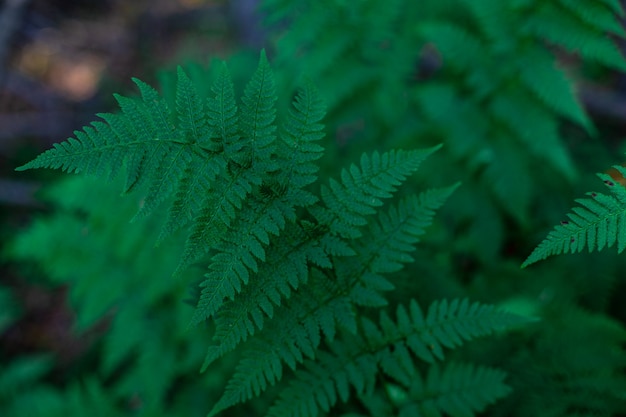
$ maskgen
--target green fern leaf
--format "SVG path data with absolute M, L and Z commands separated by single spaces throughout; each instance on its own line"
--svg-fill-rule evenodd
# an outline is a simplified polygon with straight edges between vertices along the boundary
M 321 158 L 323 154 L 323 148 L 315 143 L 324 137 L 323 126 L 320 122 L 324 117 L 326 108 L 317 90 L 311 81 L 307 81 L 304 87 L 299 93 L 294 101 L 281 135 L 281 139 L 285 146 L 281 147 L 282 153 L 281 157 L 288 168 L 281 171 L 279 182 L 293 187 L 302 188 L 316 181 L 318 168 L 313 162 Z
M 416 302 L 411 301 L 408 312 L 402 305 L 397 308 L 397 328 L 393 323 L 382 316 L 381 323 L 386 325 L 383 329 L 384 334 L 388 337 L 399 334 L 406 339 L 408 346 L 415 355 L 424 361 L 432 363 L 437 359 L 444 360 L 444 347 L 451 349 L 462 345 L 463 341 L 467 341 L 524 324 L 532 320 L 506 312 L 500 311 L 493 306 L 476 303 L 470 304 L 467 299 L 461 300 L 450 301 L 433 302 L 425 315 Z
M 218 139 L 218 143 L 222 143 L 227 154 L 233 154 L 239 151 L 242 146 L 242 142 L 240 141 L 238 109 L 236 103 L 233 83 L 227 67 L 225 63 L 223 63 L 218 73 L 215 81 L 211 89 L 213 96 L 208 99 L 208 121 L 209 125 L 214 131 Z
M 271 268 L 257 278 L 259 284 L 246 289 L 242 302 L 231 303 L 227 314 L 217 323 L 222 323 L 216 337 L 217 344 L 209 349 L 204 368 L 220 356 L 235 348 L 238 343 L 263 325 L 265 312 L 274 310 L 271 304 L 279 306 L 282 296 L 290 296 L 291 288 L 296 289 L 309 275 L 294 262 L 306 260 L 323 267 L 332 267 L 328 256 L 344 256 L 353 254 L 352 250 L 334 237 L 332 227 L 327 227 L 323 234 L 309 235 L 299 232 L 293 236 L 293 245 L 276 258 L 278 262 L 270 262 Z M 357 303 L 374 305 L 383 302 L 377 290 L 393 288 L 386 280 L 372 271 L 365 273 L 360 262 L 366 256 L 375 257 L 381 272 L 392 272 L 383 260 L 388 257 L 387 263 L 396 265 L 391 259 L 401 250 L 412 249 L 424 227 L 430 223 L 434 210 L 442 204 L 454 188 L 430 192 L 402 204 L 400 215 L 393 211 L 394 221 L 402 224 L 387 224 L 389 234 L 398 233 L 394 240 L 385 234 L 376 234 L 382 238 L 378 245 L 370 251 L 371 255 L 355 258 L 358 265 L 354 270 L 357 277 L 364 276 L 364 285 L 355 285 L 350 296 Z M 381 197 L 390 197 L 391 193 L 404 177 L 398 170 L 410 171 L 435 149 L 413 153 L 413 163 L 409 155 L 396 157 L 393 153 L 373 156 L 374 165 L 379 164 L 378 169 L 371 168 L 369 158 L 362 158 L 362 170 L 371 175 L 371 179 L 363 180 L 361 172 L 354 166 L 352 170 L 354 177 L 359 179 L 364 194 L 368 192 Z M 222 256 L 226 269 L 222 268 L 203 289 L 198 311 L 194 322 L 198 322 L 215 313 L 222 305 L 224 299 L 239 291 L 240 287 L 233 287 L 225 277 L 235 277 L 234 256 Z M 334 333 L 335 322 L 341 316 L 333 317 L 332 310 L 321 312 L 313 321 L 307 322 L 309 327 L 323 328 L 329 333 Z M 313 212 L 318 210 L 327 216 L 327 222 L 332 223 L 338 216 L 331 212 L 322 212 L 319 207 L 312 207 Z M 237 269 L 246 275 L 240 279 L 247 279 L 248 272 L 242 264 Z M 393 163 L 404 163 L 405 167 L 393 169 Z M 308 336 L 304 335 L 302 341 L 308 347 Z M 355 181 L 348 178 L 344 170 L 344 182 Z M 383 186 L 378 178 L 384 178 L 387 183 Z M 380 200 L 372 197 L 373 204 L 379 204 Z M 381 188 L 370 188 L 369 182 Z M 344 309 L 338 308 L 336 312 L 343 314 Z M 404 262 L 410 260 L 403 255 Z M 383 248 L 385 256 L 379 253 Z M 223 285 L 227 291 L 220 291 Z M 318 347 L 316 342 L 311 349 Z M 386 187 L 383 194 L 381 187 Z M 350 270 L 349 265 L 344 268 Z
M 212 316 L 222 305 L 225 298 L 232 298 L 241 291 L 241 284 L 248 284 L 249 273 L 258 273 L 257 259 L 265 261 L 265 246 L 270 244 L 270 234 L 276 236 L 285 228 L 286 222 L 295 222 L 296 218 L 295 207 L 306 207 L 316 202 L 317 198 L 303 188 L 315 181 L 318 168 L 313 162 L 320 158 L 323 148 L 315 143 L 323 138 L 323 126 L 319 123 L 325 114 L 323 104 L 314 86 L 309 82 L 299 93 L 294 101 L 284 132 L 281 136 L 279 151 L 282 164 L 275 177 L 261 186 L 259 201 L 252 199 L 240 212 L 238 222 L 232 227 L 239 232 L 231 236 L 215 247 L 218 253 L 213 256 L 207 280 L 202 284 L 203 288 L 200 300 L 192 322 L 198 323 Z M 287 282 L 277 280 L 284 276 L 280 274 L 273 278 L 275 288 Z M 291 284 L 296 288 L 300 279 Z M 287 262 L 293 265 L 293 259 Z
M 267 262 L 261 265 L 257 278 L 245 286 L 234 301 L 228 301 L 220 310 L 216 318 L 216 331 L 214 337 L 215 344 L 209 348 L 203 368 L 206 369 L 214 360 L 231 351 L 242 341 L 255 333 L 255 327 L 262 331 L 266 317 L 273 318 L 274 309 L 281 306 L 282 301 L 291 297 L 293 290 L 298 290 L 303 283 L 307 282 L 309 274 L 309 264 L 317 265 L 326 268 L 332 267 L 327 253 L 332 245 L 332 256 L 349 256 L 355 254 L 351 249 L 327 235 L 309 234 L 298 228 L 292 227 L 282 234 L 285 242 L 293 242 L 289 244 L 276 244 L 268 254 Z M 319 311 L 326 318 L 318 320 L 324 324 L 323 331 L 331 340 L 334 336 L 335 320 L 339 320 L 347 327 L 354 327 L 349 324 L 351 315 L 343 304 L 336 304 L 328 311 Z M 282 344 L 284 339 L 273 339 L 271 343 Z M 316 320 L 305 322 L 309 329 Z M 280 324 L 279 328 L 284 331 L 286 324 Z
M 332 282 L 328 282 L 325 275 L 313 273 L 309 280 L 308 284 L 300 289 L 297 297 L 290 300 L 289 307 L 283 307 L 275 315 L 274 319 L 268 322 L 261 333 L 251 340 L 246 348 L 233 376 L 228 383 L 225 392 L 212 411 L 212 416 L 220 411 L 258 395 L 270 385 L 274 384 L 280 378 L 274 371 L 282 371 L 282 363 L 286 363 L 294 371 L 298 363 L 302 363 L 306 357 L 313 358 L 321 340 L 319 333 L 321 328 L 329 340 L 333 339 L 337 326 L 356 333 L 357 324 L 354 311 L 346 297 L 336 297 L 326 302 L 323 309 L 319 308 L 317 300 L 325 290 L 325 295 L 337 293 L 338 289 Z M 315 287 L 323 287 L 315 292 Z M 314 282 L 325 283 L 315 285 Z
M 362 248 L 357 250 L 357 256 L 345 258 L 345 263 L 336 265 L 336 270 L 350 278 L 345 280 L 353 286 L 346 297 L 332 298 L 325 304 L 315 306 L 311 315 L 302 316 L 296 311 L 282 314 L 293 319 L 279 325 L 280 340 L 284 340 L 289 347 L 296 340 L 307 350 L 316 349 L 319 345 L 319 329 L 331 340 L 334 336 L 336 323 L 353 326 L 344 306 L 355 305 L 382 305 L 387 304 L 379 291 L 389 291 L 394 286 L 380 274 L 395 272 L 401 268 L 403 263 L 410 262 L 412 258 L 407 254 L 414 250 L 414 245 L 432 220 L 436 210 L 441 206 L 457 186 L 429 191 L 417 197 L 404 199 L 396 209 L 392 208 L 388 215 L 381 214 L 381 226 L 375 223 L 369 235 L 375 239 L 368 238 Z M 247 287 L 242 300 L 235 300 L 217 321 L 218 329 L 214 337 L 217 344 L 209 349 L 204 368 L 220 356 L 234 349 L 238 343 L 254 333 L 255 326 L 261 330 L 266 312 L 273 312 L 272 303 L 280 306 L 281 294 L 291 291 L 289 285 L 272 283 L 260 283 Z M 307 277 L 307 269 L 299 269 L 291 256 L 298 254 L 295 259 L 301 263 L 307 259 L 306 252 L 288 252 L 291 263 L 283 263 L 287 273 L 294 270 L 295 274 L 284 274 L 286 278 L 293 275 Z M 305 295 L 315 299 L 328 299 L 329 295 L 343 290 L 339 288 L 324 288 L 320 295 Z M 312 250 L 318 247 L 316 241 L 310 241 L 305 245 L 297 245 L 301 249 Z M 269 271 L 281 271 L 271 262 Z M 303 301 L 295 301 L 295 308 L 300 309 Z M 250 369 L 244 369 L 247 376 L 255 375 Z M 267 363 L 281 358 L 272 356 Z M 270 341 L 275 346 L 279 345 L 275 339 Z M 271 354 L 275 355 L 271 348 L 266 350 Z M 262 357 L 258 351 L 254 357 Z M 293 289 L 298 287 L 290 282 Z M 304 323 L 299 328 L 298 322 Z
M 511 388 L 504 383 L 505 373 L 500 370 L 468 364 L 450 363 L 442 371 L 436 364 L 430 367 L 425 380 L 416 374 L 408 389 L 407 403 L 400 406 L 399 417 L 405 417 L 434 414 L 440 416 L 442 412 L 453 417 L 472 417 L 483 411 L 485 407 L 506 396 L 511 392 Z
M 210 272 L 206 276 L 206 280 L 200 285 L 204 287 L 191 323 L 196 324 L 212 316 L 222 305 L 225 298 L 234 299 L 235 295 L 241 291 L 242 285 L 247 285 L 251 274 L 257 274 L 259 268 L 257 260 L 266 262 L 266 253 L 263 246 L 268 245 L 270 241 L 268 232 L 274 235 L 278 235 L 285 225 L 285 214 L 268 202 L 257 204 L 250 202 L 248 208 L 241 211 L 240 218 L 233 224 L 233 228 L 239 232 L 223 237 L 221 242 L 215 244 L 214 248 L 217 252 L 211 259 L 209 267 Z M 291 200 L 278 202 L 286 205 Z
M 575 200 L 581 207 L 574 207 L 571 213 L 567 215 L 569 219 L 556 226 L 523 263 L 522 268 L 553 255 L 581 252 L 586 246 L 590 252 L 596 250 L 600 251 L 617 243 L 618 254 L 626 248 L 626 188 L 606 174 L 598 174 L 612 194 L 608 195 L 594 192 L 587 194 L 592 198 L 580 199 Z M 614 166 L 622 173 L 626 174 L 626 169 L 620 166 Z
M 336 328 L 340 327 L 354 332 L 356 328 L 352 311 L 355 305 L 377 306 L 387 304 L 380 292 L 392 290 L 394 286 L 380 274 L 395 272 L 412 259 L 408 256 L 431 221 L 437 209 L 443 204 L 457 186 L 442 189 L 430 190 L 417 197 L 402 200 L 397 209 L 392 208 L 387 215 L 381 214 L 380 225 L 375 224 L 360 248 L 356 250 L 356 256 L 336 259 L 334 271 L 340 277 L 337 281 L 345 284 L 334 284 L 321 274 L 313 274 L 314 279 L 298 292 L 298 296 L 288 301 L 288 312 L 282 311 L 263 333 L 271 336 L 261 336 L 245 354 L 216 409 L 223 409 L 250 398 L 249 394 L 255 391 L 254 386 L 263 390 L 277 379 L 269 364 L 285 362 L 293 369 L 306 357 L 312 357 L 321 342 L 320 329 L 329 341 L 334 338 Z M 230 330 L 219 334 L 230 343 L 237 342 L 254 332 L 254 324 L 247 318 L 248 311 L 243 316 L 231 311 L 229 318 L 236 318 L 222 327 Z M 208 353 L 205 365 L 233 348 L 235 344 L 228 346 L 212 346 Z M 279 328 L 281 337 L 274 336 Z M 234 305 L 234 309 L 242 308 L 238 305 Z
M 215 345 L 210 347 L 203 366 L 204 371 L 214 360 L 231 351 L 242 341 L 255 333 L 255 327 L 262 331 L 266 316 L 272 318 L 274 314 L 274 308 L 280 306 L 283 298 L 290 298 L 294 290 L 307 281 L 309 273 L 307 263 L 309 253 L 315 252 L 319 249 L 317 241 L 308 239 L 296 227 L 291 227 L 282 234 L 286 242 L 299 242 L 293 245 L 276 245 L 269 251 L 266 262 L 261 265 L 257 278 L 250 281 L 237 296 L 234 301 L 227 301 L 216 316 L 216 331 L 214 337 Z
M 523 85 L 531 91 L 539 100 L 559 114 L 579 124 L 589 130 L 592 129 L 589 119 L 583 110 L 575 95 L 570 82 L 560 70 L 556 66 L 554 60 L 549 54 L 549 52 L 537 49 L 532 51 L 527 51 L 523 61 L 519 62 L 520 77 Z
M 256 186 L 260 186 L 266 174 L 277 169 L 275 160 L 274 131 L 276 93 L 273 74 L 263 51 L 258 67 L 245 90 L 239 124 L 241 132 L 240 138 L 234 134 L 235 113 L 234 96 L 232 92 L 232 83 L 225 76 L 219 77 L 213 91 L 219 93 L 214 102 L 210 102 L 210 110 L 216 119 L 217 129 L 222 135 L 229 160 L 226 169 L 222 174 L 223 178 L 213 189 L 209 197 L 204 200 L 203 206 L 191 232 L 177 274 L 205 254 L 217 244 L 243 206 L 243 202 Z
M 204 200 L 206 192 L 210 189 L 210 185 L 224 168 L 227 161 L 218 153 L 223 150 L 224 144 L 234 143 L 238 137 L 236 132 L 237 126 L 237 110 L 235 102 L 233 86 L 227 69 L 224 63 L 211 90 L 216 97 L 208 100 L 210 109 L 206 110 L 204 104 L 190 79 L 182 69 L 178 69 L 178 87 L 176 93 L 176 103 L 180 125 L 187 134 L 190 141 L 194 141 L 200 146 L 191 156 L 190 160 L 181 176 L 180 185 L 176 193 L 158 241 L 162 242 L 165 238 L 189 223 L 199 211 Z
M 389 291 L 395 287 L 382 275 L 396 272 L 402 268 L 403 264 L 411 262 L 413 258 L 409 255 L 414 249 L 425 229 L 432 221 L 436 210 L 440 208 L 456 188 L 458 184 L 451 187 L 429 190 L 417 196 L 412 196 L 402 200 L 397 207 L 393 207 L 386 213 L 380 213 L 379 222 L 373 222 L 366 239 L 360 239 L 355 248 L 357 256 L 335 261 L 337 273 L 350 289 L 348 297 L 356 305 L 378 307 L 386 305 L 386 300 L 380 291 Z
M 268 416 L 280 417 L 289 416 L 314 417 L 322 411 L 327 412 L 340 399 L 345 402 L 350 397 L 349 386 L 353 387 L 358 396 L 368 396 L 373 390 L 380 370 L 408 384 L 414 383 L 412 393 L 420 400 L 427 403 L 421 406 L 437 409 L 457 415 L 471 415 L 491 402 L 507 394 L 510 390 L 503 383 L 504 373 L 486 368 L 475 369 L 470 366 L 451 366 L 441 373 L 433 366 L 424 387 L 440 393 L 440 398 L 431 403 L 433 397 L 419 398 L 419 394 L 424 392 L 423 384 L 415 383 L 417 373 L 406 347 L 417 357 L 433 363 L 434 357 L 425 357 L 423 352 L 431 350 L 442 359 L 441 345 L 451 348 L 459 347 L 466 340 L 504 330 L 530 322 L 525 318 L 512 314 L 498 311 L 492 306 L 456 300 L 449 303 L 445 300 L 431 305 L 425 318 L 416 302 L 412 300 L 408 314 L 404 307 L 398 306 L 398 325 L 383 314 L 380 328 L 366 318 L 362 320 L 362 335 L 346 335 L 343 343 L 335 342 L 330 344 L 331 353 L 319 351 L 315 361 L 307 361 L 305 369 L 297 372 L 295 380 L 281 393 L 279 398 L 269 411 Z M 464 387 L 468 396 L 461 396 Z M 481 382 L 476 386 L 471 386 L 471 382 Z
M 243 104 L 241 115 L 241 131 L 245 145 L 249 147 L 252 154 L 245 157 L 251 157 L 254 171 L 265 173 L 272 171 L 277 167 L 273 160 L 275 133 L 276 128 L 274 123 L 276 112 L 275 106 L 276 94 L 274 76 L 263 49 L 259 65 L 251 80 L 246 87 L 242 100 Z

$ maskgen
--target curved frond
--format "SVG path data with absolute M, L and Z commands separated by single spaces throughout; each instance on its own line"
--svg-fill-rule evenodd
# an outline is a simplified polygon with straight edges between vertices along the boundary
M 521 266 L 524 267 L 553 255 L 581 252 L 586 246 L 590 252 L 596 250 L 600 251 L 617 244 L 618 254 L 626 248 L 626 188 L 606 174 L 598 174 L 612 194 L 608 195 L 594 192 L 588 193 L 589 198 L 575 200 L 580 206 L 574 207 L 568 215 L 569 220 L 563 221 L 552 230 L 548 235 L 534 250 Z M 626 169 L 620 166 L 614 167 L 622 173 L 626 175 Z

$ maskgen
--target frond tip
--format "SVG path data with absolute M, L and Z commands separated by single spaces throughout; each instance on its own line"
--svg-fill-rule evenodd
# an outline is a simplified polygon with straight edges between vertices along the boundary
M 522 268 L 553 255 L 581 252 L 586 246 L 590 252 L 596 250 L 600 251 L 617 243 L 618 254 L 626 248 L 626 188 L 607 174 L 598 174 L 611 193 L 610 195 L 594 192 L 588 193 L 589 198 L 575 200 L 581 206 L 573 208 L 571 213 L 567 215 L 569 219 L 556 226 L 523 263 Z M 621 174 L 626 174 L 626 169 L 620 166 L 615 167 Z

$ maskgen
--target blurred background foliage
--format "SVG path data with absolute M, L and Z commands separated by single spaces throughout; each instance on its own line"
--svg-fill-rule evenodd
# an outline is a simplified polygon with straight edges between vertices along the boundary
M 414 297 L 426 306 L 436 299 L 465 296 L 544 319 L 541 324 L 508 336 L 471 345 L 459 355 L 507 370 L 513 393 L 487 411 L 492 416 L 624 415 L 626 411 L 624 269 L 626 258 L 610 252 L 559 257 L 520 271 L 519 266 L 552 226 L 563 219 L 574 198 L 599 187 L 593 172 L 609 172 L 617 181 L 626 182 L 610 165 L 623 164 L 626 92 L 622 11 L 618 0 L 429 0 L 419 1 L 267 0 L 51 1 L 5 0 L 0 11 L 0 239 L 2 258 L 0 282 L 0 416 L 138 415 L 142 416 L 205 415 L 219 396 L 237 358 L 230 357 L 198 375 L 212 327 L 187 328 L 192 309 L 187 303 L 190 284 L 202 276 L 201 268 L 191 269 L 183 278 L 170 278 L 181 253 L 180 239 L 153 248 L 156 216 L 129 224 L 140 198 L 118 197 L 117 187 L 49 172 L 13 173 L 13 169 L 115 105 L 110 93 L 131 91 L 131 75 L 160 86 L 164 96 L 172 98 L 176 65 L 183 65 L 202 92 L 209 90 L 212 59 L 225 57 L 239 87 L 256 65 L 259 47 L 266 48 L 279 82 L 281 99 L 290 96 L 302 73 L 314 80 L 328 103 L 326 154 L 322 175 L 330 174 L 365 150 L 424 147 L 443 142 L 444 148 L 431 157 L 413 186 L 444 186 L 460 180 L 462 184 L 439 215 L 416 255 L 416 263 L 401 273 L 392 299 L 400 303 Z M 259 415 L 268 407 L 265 397 L 224 414 Z

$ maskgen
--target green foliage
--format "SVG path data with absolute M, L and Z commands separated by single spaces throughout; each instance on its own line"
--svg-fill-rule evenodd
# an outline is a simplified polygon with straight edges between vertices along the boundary
M 597 130 L 578 101 L 574 61 L 624 70 L 624 62 L 611 37 L 623 37 L 621 5 L 610 0 L 421 1 L 265 0 L 268 20 L 276 22 L 275 74 L 262 51 L 256 70 L 244 88 L 251 64 L 243 55 L 229 63 L 215 62 L 206 70 L 198 66 L 163 74 L 162 95 L 138 79 L 139 98 L 116 97 L 122 111 L 106 115 L 20 169 L 47 167 L 92 175 L 99 179 L 64 181 L 46 193 L 56 208 L 54 215 L 37 221 L 9 245 L 9 257 L 39 266 L 54 284 L 66 284 L 82 330 L 104 322 L 110 327 L 96 341 L 89 368 L 51 388 L 46 358 L 31 366 L 29 356 L 2 368 L 0 403 L 12 416 L 80 416 L 96 410 L 104 415 L 325 415 L 364 416 L 397 415 L 503 416 L 622 415 L 624 411 L 626 312 L 619 301 L 624 264 L 597 253 L 533 270 L 518 269 L 532 229 L 558 221 L 578 175 L 571 153 L 599 163 L 597 143 L 577 139 Z M 527 259 L 524 266 L 554 254 L 625 246 L 622 217 L 626 190 L 608 175 L 600 174 L 611 193 L 590 193 Z M 2 306 L 5 322 L 15 319 L 17 308 Z M 180 303 L 191 287 L 193 309 Z M 133 196 L 116 197 L 113 188 Z
M 517 415 L 530 417 L 537 414 L 537 410 L 542 410 L 542 415 L 551 416 L 574 415 L 590 415 L 611 416 L 623 414 L 626 410 L 626 379 L 624 371 L 626 366 L 623 347 L 626 337 L 625 329 L 622 323 L 604 315 L 592 313 L 573 307 L 558 308 L 547 308 L 543 314 L 545 326 L 536 326 L 533 333 L 528 335 L 533 341 L 532 348 L 517 353 L 511 362 L 511 371 L 516 375 L 513 387 L 522 395 L 508 405 L 515 410 Z M 533 357 L 534 361 L 529 361 L 529 355 Z
M 284 31 L 277 33 L 276 63 L 289 69 L 280 84 L 291 87 L 296 74 L 303 71 L 315 79 L 324 80 L 322 92 L 328 98 L 331 128 L 337 131 L 340 145 L 365 148 L 384 137 L 387 146 L 429 146 L 435 143 L 445 144 L 435 163 L 446 168 L 441 177 L 462 178 L 472 202 L 463 199 L 460 193 L 453 198 L 456 208 L 454 229 L 465 228 L 465 238 L 455 243 L 463 250 L 469 251 L 482 262 L 493 262 L 504 244 L 505 225 L 512 220 L 527 231 L 542 196 L 556 190 L 545 178 L 561 183 L 571 183 L 578 176 L 559 126 L 564 119 L 593 133 L 595 129 L 580 104 L 568 63 L 573 59 L 562 53 L 555 56 L 554 50 L 565 51 L 588 63 L 623 70 L 626 64 L 613 40 L 608 35 L 624 37 L 619 18 L 623 12 L 617 2 L 603 1 L 532 0 L 503 2 L 497 0 L 395 1 L 383 3 L 373 0 L 359 2 L 266 0 L 264 4 L 270 20 L 288 21 Z
M 331 371 L 322 342 L 336 355 L 353 346 L 371 346 L 366 353 L 378 352 L 367 361 L 358 353 L 354 354 L 370 372 L 351 374 L 339 388 L 342 400 L 348 400 L 347 384 L 354 385 L 358 396 L 379 377 L 378 364 L 385 373 L 410 359 L 406 344 L 419 359 L 431 362 L 436 358 L 443 359 L 442 346 L 450 348 L 476 336 L 528 320 L 517 316 L 494 312 L 492 308 L 464 302 L 433 304 L 426 319 L 414 300 L 409 311 L 398 309 L 398 326 L 382 315 L 383 334 L 358 311 L 388 304 L 383 294 L 395 287 L 385 275 L 399 271 L 408 262 L 419 238 L 456 186 L 426 191 L 418 196 L 409 194 L 386 212 L 379 209 L 435 149 L 363 153 L 359 163 L 341 171 L 340 177 L 321 187 L 319 198 L 305 188 L 317 181 L 315 161 L 321 157 L 322 148 L 316 144 L 323 136 L 320 122 L 325 110 L 315 88 L 309 83 L 298 93 L 281 132 L 276 136 L 274 103 L 276 99 L 272 72 L 263 52 L 257 70 L 245 89 L 239 111 L 228 72 L 223 65 L 214 82 L 206 111 L 189 78 L 179 68 L 175 111 L 150 87 L 136 79 L 143 101 L 116 96 L 123 112 L 117 115 L 100 115 L 107 123 L 95 122 L 74 137 L 46 152 L 19 169 L 47 167 L 111 178 L 122 172 L 125 176 L 124 193 L 137 188 L 142 194 L 135 223 L 147 216 L 158 221 L 159 210 L 167 209 L 166 234 L 184 227 L 193 216 L 183 254 L 161 245 L 164 256 L 182 256 L 176 275 L 206 252 L 209 271 L 201 285 L 192 324 L 214 318 L 217 330 L 204 367 L 248 339 L 232 378 L 211 415 L 254 397 L 283 378 L 282 362 L 295 371 L 298 363 L 316 358 L 312 366 Z M 286 390 L 290 403 L 277 402 L 270 414 L 298 414 L 303 406 L 291 400 L 305 397 L 305 415 L 314 415 L 319 407 L 328 410 L 336 400 L 336 392 L 312 390 L 296 381 Z M 120 311 L 115 319 L 127 321 L 119 338 L 111 334 L 112 345 L 130 352 L 147 339 L 135 325 L 140 322 L 129 309 Z M 103 371 L 110 372 L 119 365 L 124 353 L 106 352 Z M 141 354 L 161 363 L 174 352 L 142 350 Z M 90 301 L 88 293 L 84 304 L 100 313 L 110 300 Z M 145 233 L 125 237 L 125 244 L 155 240 Z M 109 291 L 111 298 L 120 298 L 129 289 L 127 280 L 119 280 L 119 291 Z M 503 384 L 499 390 L 482 393 L 492 401 L 506 391 Z M 400 357 L 390 354 L 391 343 L 406 353 Z M 139 252 L 130 256 L 135 259 L 151 247 L 137 244 Z M 38 256 L 22 244 L 22 255 Z M 351 336 L 353 340 L 335 337 L 339 331 Z M 150 400 L 153 405 L 163 396 L 162 391 Z M 128 301 L 135 307 L 147 308 L 134 300 Z M 464 371 L 453 374 L 464 381 Z M 58 261 L 49 253 L 51 266 Z M 36 238 L 24 235 L 25 243 Z M 465 404 L 465 411 L 478 407 Z M 190 196 L 205 196 L 199 202 Z M 95 266 L 90 259 L 85 268 Z
M 86 376 L 87 380 L 77 383 L 67 392 L 56 390 L 46 384 L 35 384 L 40 378 L 45 382 L 50 370 L 51 358 L 36 360 L 30 358 L 18 359 L 2 372 L 13 391 L 13 403 L 7 412 L 9 416 L 82 416 L 95 407 L 103 415 L 131 415 L 133 407 L 119 405 L 139 402 L 141 415 L 165 415 L 172 410 L 169 398 L 178 398 L 188 384 L 176 387 L 176 380 L 196 371 L 204 356 L 203 334 L 192 335 L 185 330 L 192 313 L 181 301 L 187 294 L 188 284 L 181 280 L 172 280 L 171 275 L 180 259 L 181 236 L 156 248 L 145 242 L 153 242 L 158 235 L 159 217 L 150 217 L 128 222 L 140 205 L 139 198 L 120 198 L 114 191 L 124 183 L 104 184 L 96 180 L 77 177 L 67 179 L 46 190 L 45 197 L 56 209 L 55 216 L 38 218 L 30 228 L 15 239 L 7 251 L 12 258 L 41 266 L 52 285 L 69 285 L 69 302 L 77 315 L 76 330 L 76 344 L 95 339 L 98 355 L 96 374 Z M 28 390 L 18 383 L 27 377 Z M 159 378 L 154 378 L 155 363 L 158 365 Z M 101 337 L 94 338 L 105 329 L 106 333 Z M 166 212 L 156 211 L 164 217 Z M 24 392 L 33 394 L 25 397 Z

